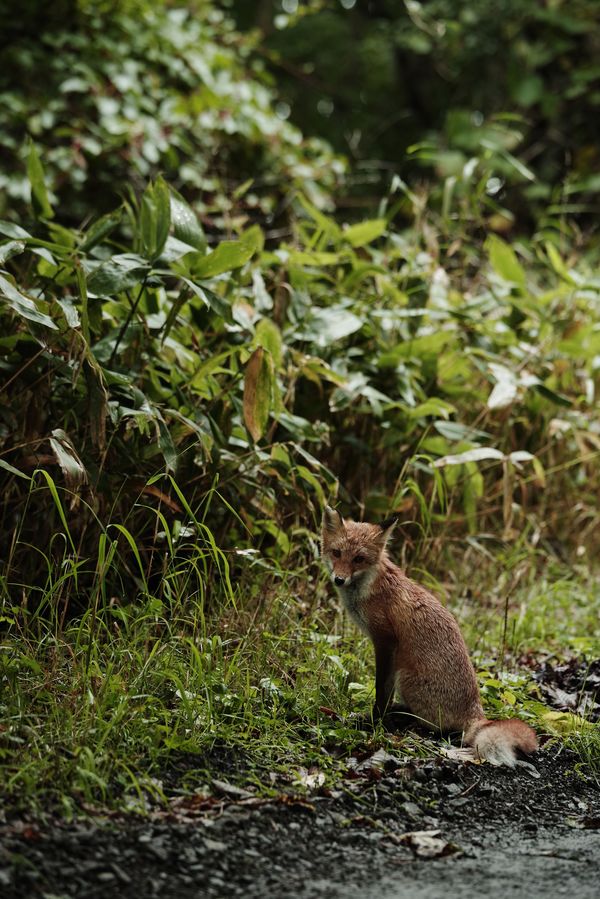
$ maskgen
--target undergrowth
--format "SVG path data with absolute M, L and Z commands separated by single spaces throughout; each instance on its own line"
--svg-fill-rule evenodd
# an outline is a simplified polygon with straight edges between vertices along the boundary
M 95 571 L 96 602 L 80 616 L 64 615 L 57 597 L 76 593 L 79 566 L 64 560 L 48 569 L 48 582 L 39 588 L 43 594 L 28 612 L 26 597 L 4 617 L 9 628 L 0 645 L 0 678 L 2 683 L 0 747 L 1 792 L 14 804 L 60 807 L 68 814 L 89 804 L 144 810 L 149 802 L 163 802 L 163 775 L 182 758 L 190 759 L 194 771 L 186 777 L 185 788 L 193 791 L 208 786 L 212 761 L 227 749 L 243 753 L 245 782 L 254 780 L 262 792 L 274 791 L 269 773 L 284 774 L 294 789 L 303 790 L 303 772 L 319 771 L 330 784 L 341 778 L 347 756 L 384 747 L 402 757 L 436 754 L 441 740 L 409 733 L 392 734 L 365 725 L 373 700 L 373 663 L 370 645 L 344 617 L 312 550 L 287 571 L 269 561 L 270 573 L 260 566 L 265 560 L 244 553 L 241 565 L 213 548 L 211 562 L 226 569 L 228 577 L 206 579 L 207 551 L 202 540 L 183 539 L 178 549 L 170 532 L 163 577 L 151 590 L 140 569 L 138 596 L 102 595 L 107 572 L 101 564 Z M 568 713 L 553 713 L 543 704 L 529 666 L 538 654 L 585 652 L 591 658 L 600 655 L 600 638 L 590 626 L 600 613 L 597 590 L 586 574 L 531 560 L 512 591 L 508 580 L 515 577 L 514 557 L 491 559 L 474 574 L 468 553 L 454 568 L 453 583 L 438 581 L 437 591 L 457 615 L 475 659 L 487 714 L 491 717 L 521 716 L 547 735 L 577 749 L 583 771 L 599 773 L 599 729 Z M 111 543 L 104 554 L 109 564 L 118 564 L 118 549 Z

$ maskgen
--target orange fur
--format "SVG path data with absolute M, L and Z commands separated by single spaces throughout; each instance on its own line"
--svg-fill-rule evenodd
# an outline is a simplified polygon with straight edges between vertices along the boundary
M 382 526 L 345 520 L 335 511 L 326 506 L 322 529 L 322 555 L 350 615 L 372 640 L 376 658 L 376 687 L 375 718 L 383 717 L 389 709 L 396 691 L 409 713 L 429 727 L 444 731 L 461 730 L 480 756 L 495 764 L 515 765 L 517 749 L 530 754 L 537 749 L 537 739 L 532 729 L 518 719 L 491 722 L 485 719 L 475 674 L 462 634 L 452 614 L 424 587 L 409 579 L 390 559 L 385 546 L 395 524 L 386 522 Z

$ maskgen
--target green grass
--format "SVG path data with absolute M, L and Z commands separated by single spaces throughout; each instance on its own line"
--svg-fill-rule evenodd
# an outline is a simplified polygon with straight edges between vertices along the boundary
M 63 806 L 69 812 L 83 802 L 114 806 L 138 804 L 146 793 L 161 800 L 160 774 L 181 753 L 197 754 L 199 767 L 215 747 L 239 748 L 248 764 L 255 763 L 255 780 L 268 790 L 268 770 L 294 776 L 294 771 L 316 765 L 334 782 L 340 761 L 358 748 L 388 747 L 403 754 L 432 754 L 434 743 L 411 736 L 359 730 L 352 713 L 368 714 L 373 698 L 373 668 L 370 645 L 342 615 L 315 562 L 307 573 L 275 577 L 251 569 L 233 589 L 228 581 L 208 607 L 207 590 L 198 587 L 204 567 L 189 554 L 185 565 L 175 560 L 166 569 L 159 596 L 145 593 L 128 605 L 106 596 L 106 604 L 75 619 L 28 617 L 22 609 L 7 609 L 14 622 L 0 644 L 0 759 L 1 791 L 15 803 Z M 505 628 L 502 578 L 492 566 L 478 572 L 479 585 L 470 583 L 470 599 L 461 598 L 458 588 L 450 591 L 449 604 L 458 615 L 479 668 L 484 702 L 491 717 L 517 713 L 547 733 L 562 729 L 569 744 L 579 749 L 583 767 L 598 766 L 600 740 L 597 727 L 574 728 L 569 715 L 550 726 L 528 669 L 519 668 L 516 661 L 525 654 L 586 652 L 590 659 L 600 654 L 600 639 L 592 627 L 600 611 L 600 598 L 589 576 L 562 571 L 530 572 L 510 597 Z

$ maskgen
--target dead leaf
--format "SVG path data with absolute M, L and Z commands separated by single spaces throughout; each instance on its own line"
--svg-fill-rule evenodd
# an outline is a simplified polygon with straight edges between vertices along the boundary
M 320 770 L 313 768 L 309 770 L 301 767 L 298 771 L 297 776 L 293 782 L 295 784 L 301 785 L 310 790 L 316 789 L 323 785 L 325 781 L 325 774 Z
M 249 791 L 224 781 L 214 779 L 212 782 L 212 786 L 218 793 L 236 799 L 245 799 L 254 798 L 253 794 Z
M 430 831 L 417 831 L 405 833 L 400 839 L 400 843 L 409 846 L 416 856 L 429 859 L 442 857 L 462 851 L 457 845 L 440 837 L 440 830 L 432 830 Z
M 481 764 L 481 761 L 478 757 L 474 749 L 470 747 L 440 747 L 440 752 L 448 758 L 456 761 L 473 763 L 477 764 Z

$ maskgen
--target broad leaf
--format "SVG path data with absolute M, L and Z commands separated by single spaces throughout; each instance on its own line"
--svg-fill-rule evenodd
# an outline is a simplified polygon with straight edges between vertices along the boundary
M 387 228 L 387 223 L 385 219 L 374 219 L 358 223 L 347 228 L 344 232 L 344 238 L 354 247 L 359 247 L 370 243 L 384 234 Z
M 185 244 L 200 250 L 204 249 L 206 245 L 205 235 L 196 215 L 192 209 L 180 195 L 171 187 L 170 198 L 170 207 L 171 223 L 174 237 Z
M 51 447 L 64 476 L 68 487 L 74 489 L 87 482 L 87 473 L 68 435 L 61 429 L 54 429 L 49 440 Z
M 281 364 L 283 352 L 282 339 L 280 330 L 276 324 L 271 320 L 267 318 L 262 318 L 258 323 L 256 327 L 253 345 L 263 347 L 269 351 L 277 368 Z
M 2 265 L 11 258 L 22 253 L 25 248 L 25 244 L 23 241 L 15 240 L 10 240 L 0 246 L 0 265 Z
M 193 266 L 193 274 L 196 279 L 207 279 L 243 266 L 262 247 L 263 241 L 262 233 L 258 225 L 249 229 L 238 241 L 224 241 L 211 253 L 196 260 Z
M 147 187 L 141 199 L 140 206 L 139 226 L 142 254 L 151 261 L 156 260 L 160 255 L 168 238 L 171 221 L 170 217 L 171 201 L 169 189 L 164 180 L 159 177 L 155 182 Z
M 496 383 L 487 401 L 487 407 L 490 409 L 500 409 L 505 408 L 511 404 L 517 396 L 518 386 L 518 380 L 515 374 L 510 370 L 504 366 L 494 363 L 490 363 L 490 369 L 496 381 Z
M 102 241 L 117 228 L 122 219 L 122 213 L 120 209 L 103 216 L 88 228 L 79 247 L 82 252 L 87 252 Z
M 272 367 L 272 361 L 268 352 L 263 347 L 259 347 L 254 351 L 247 364 L 244 382 L 243 411 L 245 423 L 254 441 L 257 441 L 263 436 L 269 416 L 273 378 Z
M 8 280 L 0 275 L 0 294 L 8 305 L 20 316 L 54 330 L 58 330 L 57 326 L 49 316 L 39 310 L 33 300 L 19 292 Z
M 27 165 L 27 172 L 31 188 L 31 196 L 32 204 L 36 213 L 47 219 L 53 218 L 54 214 L 49 202 L 48 195 L 45 183 L 43 168 L 36 148 L 33 142 L 30 141 Z
M 98 296 L 113 296 L 133 286 L 142 282 L 149 272 L 149 266 L 141 257 L 131 254 L 123 254 L 119 256 L 115 256 L 92 271 L 87 280 L 88 291 Z
M 513 283 L 521 289 L 525 289 L 526 285 L 526 280 L 525 273 L 512 247 L 500 238 L 495 235 L 490 235 L 485 242 L 485 247 L 489 255 L 490 262 L 495 271 L 503 280 Z

